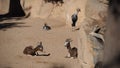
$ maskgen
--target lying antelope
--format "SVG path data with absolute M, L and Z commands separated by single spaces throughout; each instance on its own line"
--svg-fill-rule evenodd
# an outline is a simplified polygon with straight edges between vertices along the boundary
M 39 56 L 49 56 L 50 54 L 51 53 L 45 54 L 46 53 L 42 54 L 39 54 L 38 51 L 44 52 L 43 51 L 43 46 L 41 41 L 39 45 L 37 45 L 34 49 L 31 45 L 26 47 L 25 48 L 23 52 L 24 54 L 29 55 L 36 56 L 34 55 Z

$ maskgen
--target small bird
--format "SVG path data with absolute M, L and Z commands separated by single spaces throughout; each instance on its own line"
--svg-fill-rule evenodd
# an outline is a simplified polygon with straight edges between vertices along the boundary
M 51 28 L 52 27 L 48 26 L 45 22 L 43 28 L 45 30 L 51 30 Z

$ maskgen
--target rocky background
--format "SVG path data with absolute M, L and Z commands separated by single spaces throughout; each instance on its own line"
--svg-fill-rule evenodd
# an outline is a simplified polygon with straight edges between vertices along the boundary
M 21 5 L 26 14 L 30 13 L 30 17 L 28 19 L 31 19 L 39 21 L 39 19 L 43 22 L 54 22 L 49 24 L 54 27 L 57 28 L 54 26 L 60 26 L 65 25 L 67 29 L 68 28 L 71 26 L 71 16 L 75 11 L 78 7 L 79 9 L 80 7 L 81 11 L 78 16 L 77 27 L 78 27 L 81 29 L 77 31 L 76 34 L 75 34 L 69 33 L 77 36 L 73 37 L 76 41 L 76 42 L 78 49 L 79 56 L 78 59 L 79 64 L 78 65 L 76 68 L 78 67 L 88 68 L 94 68 L 94 66 L 98 61 L 102 61 L 103 57 L 103 53 L 104 43 L 103 39 L 104 39 L 105 26 L 107 13 L 108 1 L 106 0 L 62 0 L 65 2 L 61 4 L 60 3 L 56 4 L 48 3 L 50 2 L 46 3 L 45 4 L 44 0 L 21 0 Z M 0 0 L 0 14 L 4 14 L 8 13 L 9 7 L 9 0 Z M 97 39 L 95 34 L 92 35 L 89 33 L 93 32 L 94 29 L 96 25 L 100 27 L 101 29 L 99 33 L 96 33 L 100 35 L 100 40 L 102 35 L 102 38 L 103 36 L 102 42 L 98 41 L 98 37 Z M 28 20 L 28 22 L 32 22 L 29 20 Z M 64 34 L 70 34 L 68 33 L 70 32 L 66 33 Z M 70 37 L 72 37 L 71 34 Z M 74 65 L 73 68 L 75 68 Z M 26 20 L 25 22 L 27 22 Z M 40 25 L 42 25 L 41 23 Z M 58 33 L 57 35 L 59 35 Z M 61 39 L 63 39 L 62 37 Z M 19 57 L 21 57 L 20 55 Z

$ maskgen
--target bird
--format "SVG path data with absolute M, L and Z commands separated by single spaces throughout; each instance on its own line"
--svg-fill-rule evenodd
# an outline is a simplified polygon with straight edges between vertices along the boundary
M 76 26 L 76 23 L 78 19 L 78 14 L 81 10 L 79 8 L 75 10 L 77 11 L 71 16 L 72 22 L 71 26 L 72 24 L 72 27 L 74 27 Z
M 52 27 L 48 26 L 45 22 L 43 28 L 45 30 L 51 30 L 51 28 Z

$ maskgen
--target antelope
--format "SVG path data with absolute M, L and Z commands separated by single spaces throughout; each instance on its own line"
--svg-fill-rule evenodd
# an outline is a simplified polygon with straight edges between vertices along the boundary
M 43 46 L 41 41 L 39 45 L 37 45 L 34 49 L 31 45 L 26 47 L 25 48 L 23 52 L 23 53 L 27 55 L 38 56 L 49 56 L 50 54 L 51 53 L 45 54 L 46 53 L 42 54 L 39 54 L 38 51 L 44 52 L 43 51 Z
M 65 45 L 66 48 L 67 46 L 68 52 L 69 54 L 65 57 L 67 58 L 77 58 L 78 56 L 78 52 L 76 47 L 71 48 L 70 42 L 71 44 L 72 40 L 70 39 L 66 39 L 64 46 Z

